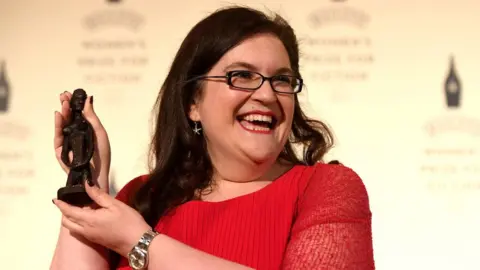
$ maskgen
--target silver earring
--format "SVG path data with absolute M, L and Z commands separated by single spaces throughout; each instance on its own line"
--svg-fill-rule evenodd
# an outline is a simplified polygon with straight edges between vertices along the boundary
M 200 130 L 201 132 L 202 128 L 198 127 L 198 122 L 194 122 L 194 126 L 193 130 L 195 134 L 196 133 L 198 135 L 200 135 Z

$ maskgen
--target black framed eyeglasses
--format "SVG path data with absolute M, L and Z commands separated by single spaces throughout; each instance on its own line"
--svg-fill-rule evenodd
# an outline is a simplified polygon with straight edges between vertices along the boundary
M 262 86 L 265 81 L 269 81 L 272 88 L 275 92 L 289 94 L 295 94 L 301 92 L 303 85 L 303 79 L 296 76 L 288 75 L 276 75 L 269 77 L 264 76 L 257 72 L 245 70 L 236 70 L 227 72 L 225 76 L 201 76 L 193 78 L 192 80 L 198 80 L 212 78 L 227 78 L 227 84 L 237 89 L 250 90 L 254 91 L 258 89 Z

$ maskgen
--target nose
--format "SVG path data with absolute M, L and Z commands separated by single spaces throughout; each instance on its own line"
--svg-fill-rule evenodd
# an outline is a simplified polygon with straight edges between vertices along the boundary
M 251 98 L 260 102 L 268 104 L 268 103 L 272 103 L 277 101 L 277 96 L 270 83 L 268 80 L 265 80 L 261 87 L 259 89 L 255 90 L 251 96 Z

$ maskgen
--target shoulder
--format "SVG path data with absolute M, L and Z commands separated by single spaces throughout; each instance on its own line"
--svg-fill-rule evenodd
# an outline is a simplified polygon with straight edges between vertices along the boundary
M 131 198 L 136 192 L 148 179 L 149 175 L 141 175 L 134 178 L 125 184 L 122 189 L 118 192 L 115 198 L 125 203 L 129 202 Z
M 332 185 L 336 186 L 334 187 L 343 186 L 354 188 L 360 188 L 365 189 L 365 186 L 360 176 L 351 168 L 341 164 L 332 164 L 318 163 L 312 166 L 304 166 L 302 175 L 300 180 L 303 192 L 309 186 L 314 185 L 318 185 L 328 187 Z
M 364 183 L 360 176 L 352 169 L 341 164 L 330 164 L 318 163 L 312 166 L 306 166 L 300 180 L 300 186 L 299 203 L 305 207 L 336 209 L 336 213 L 342 213 L 350 216 L 355 215 L 360 217 L 369 216 L 370 212 L 368 192 Z

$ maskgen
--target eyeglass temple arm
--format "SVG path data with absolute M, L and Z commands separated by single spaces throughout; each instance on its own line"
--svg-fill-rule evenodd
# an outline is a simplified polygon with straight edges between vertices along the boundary
M 229 77 L 225 75 L 223 76 L 215 76 L 199 75 L 201 76 L 197 76 L 190 79 L 184 82 L 188 83 L 196 80 L 211 78 L 227 78 Z

